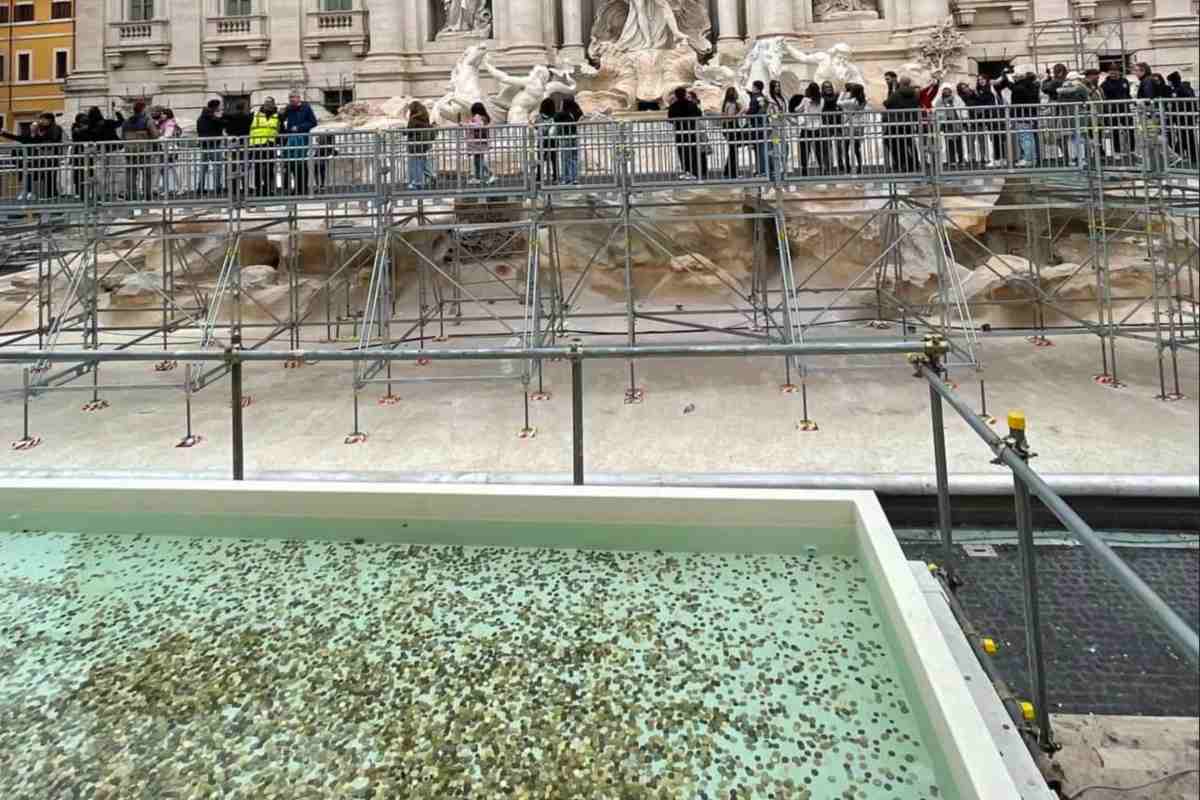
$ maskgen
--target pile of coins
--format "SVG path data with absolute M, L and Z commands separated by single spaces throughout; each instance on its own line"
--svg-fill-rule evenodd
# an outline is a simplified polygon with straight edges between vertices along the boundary
M 7 798 L 458 798 L 938 798 L 932 755 L 924 747 L 859 563 L 845 555 L 782 556 L 414 546 L 220 538 L 0 533 L 0 657 L 11 666 L 0 679 L 0 796 Z

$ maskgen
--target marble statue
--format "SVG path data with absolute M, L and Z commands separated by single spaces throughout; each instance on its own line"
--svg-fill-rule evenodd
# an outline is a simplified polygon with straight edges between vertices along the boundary
M 828 21 L 840 19 L 858 18 L 878 19 L 879 13 L 876 0 L 814 0 L 813 7 L 813 19 L 817 21 Z
M 688 38 L 680 29 L 674 12 L 667 0 L 629 0 L 626 18 L 621 34 L 612 44 L 612 49 L 628 52 L 642 50 L 671 49 L 687 44 Z
M 713 48 L 709 38 L 711 26 L 707 0 L 598 0 L 588 52 L 589 57 L 600 65 L 598 69 L 584 69 L 589 91 L 580 94 L 580 101 L 585 109 L 629 110 L 635 108 L 639 101 L 661 102 L 664 95 L 678 86 L 688 86 L 696 79 L 697 53 L 708 53 Z
M 512 76 L 496 67 L 486 58 L 482 68 L 503 87 L 495 100 L 497 107 L 507 110 L 507 122 L 511 124 L 527 124 L 537 111 L 543 99 L 556 94 L 573 95 L 576 90 L 576 82 L 569 72 L 540 65 L 534 66 L 527 77 Z
M 443 0 L 445 19 L 444 23 L 436 38 L 440 40 L 469 36 L 490 37 L 492 17 L 489 0 Z
M 837 43 L 826 52 L 818 52 L 807 54 L 790 45 L 786 45 L 789 54 L 796 62 L 815 65 L 811 80 L 820 83 L 830 80 L 838 90 L 843 89 L 846 83 L 856 83 L 866 86 L 866 82 L 860 68 L 849 60 L 853 52 L 851 47 L 844 43 Z
M 478 43 L 467 48 L 460 60 L 451 71 L 448 87 L 449 91 L 433 104 L 432 114 L 433 122 L 440 124 L 457 124 L 468 119 L 471 105 L 486 98 L 481 83 L 481 68 L 487 56 L 488 50 L 486 43 Z
M 761 80 L 765 86 L 769 86 L 771 80 L 780 79 L 783 71 L 783 63 L 786 47 L 783 39 L 779 37 L 771 37 L 757 40 L 746 56 L 738 70 L 738 87 L 748 91 L 755 81 Z

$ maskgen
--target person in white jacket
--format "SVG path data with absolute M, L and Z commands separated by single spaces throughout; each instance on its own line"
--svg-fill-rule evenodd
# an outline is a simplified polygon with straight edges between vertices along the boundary
M 943 86 L 933 105 L 943 132 L 943 137 L 946 144 L 946 165 L 950 167 L 962 167 L 964 163 L 963 133 L 969 114 L 964 101 L 956 95 L 952 86 Z
M 866 114 L 868 107 L 864 87 L 856 83 L 847 83 L 838 98 L 837 103 L 844 116 L 844 131 L 849 140 L 848 145 L 853 151 L 856 164 L 855 173 L 861 175 L 863 166 L 862 149 L 862 141 L 866 124 Z M 843 159 L 848 170 L 849 164 L 844 154 Z
M 814 151 L 820 170 L 824 173 L 826 166 L 826 152 L 820 139 L 822 99 L 819 85 L 814 82 L 809 84 L 802 97 L 792 99 L 790 105 L 796 115 L 794 118 L 799 129 L 799 147 L 802 175 L 807 178 L 810 148 Z

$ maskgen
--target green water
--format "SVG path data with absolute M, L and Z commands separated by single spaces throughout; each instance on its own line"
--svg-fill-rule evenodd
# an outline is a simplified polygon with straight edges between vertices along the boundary
M 212 536 L 0 532 L 0 688 L 0 797 L 236 797 L 925 798 L 943 796 L 920 727 L 861 566 L 845 546 L 790 555 L 407 545 L 302 539 L 238 539 L 232 523 Z

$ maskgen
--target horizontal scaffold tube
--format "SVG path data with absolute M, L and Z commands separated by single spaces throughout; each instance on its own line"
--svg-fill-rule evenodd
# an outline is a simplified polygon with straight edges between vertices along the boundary
M 555 359 L 632 359 L 649 357 L 814 356 L 906 354 L 926 352 L 926 345 L 918 341 L 891 340 L 831 341 L 788 344 L 720 344 L 505 348 L 451 349 L 306 350 L 271 350 L 105 351 L 74 349 L 48 350 L 0 350 L 0 362 L 141 362 L 167 359 L 185 362 L 208 362 L 301 361 L 318 363 L 324 361 L 414 361 L 427 359 L 433 361 Z

